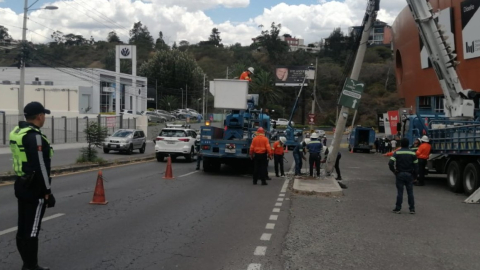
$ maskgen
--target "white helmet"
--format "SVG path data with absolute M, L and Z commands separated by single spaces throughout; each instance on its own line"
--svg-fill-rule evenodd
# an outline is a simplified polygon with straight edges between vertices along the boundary
M 200 137 L 201 139 L 200 135 L 197 135 L 196 138 L 197 141 L 200 141 Z
M 286 137 L 282 137 L 284 136 L 280 137 L 279 140 L 283 143 L 281 144 L 285 144 L 286 140 L 287 141 Z
M 254 73 L 254 68 L 253 67 L 250 67 L 246 70 L 250 71 L 253 75 Z
M 311 134 L 311 138 L 314 139 L 318 139 L 319 138 L 319 134 L 315 132 Z
M 422 135 L 421 141 L 425 142 L 429 142 L 429 140 L 428 136 L 424 135 L 423 137 Z

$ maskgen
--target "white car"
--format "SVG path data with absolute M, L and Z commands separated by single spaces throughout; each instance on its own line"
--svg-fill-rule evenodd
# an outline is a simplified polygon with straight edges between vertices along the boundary
M 195 142 L 197 134 L 194 130 L 187 128 L 172 127 L 168 127 L 163 129 L 159 134 L 156 139 L 155 149 L 157 161 L 160 162 L 164 161 L 165 157 L 171 156 L 172 160 L 179 156 L 185 157 L 187 161 L 192 162 L 196 153 Z
M 315 130 L 315 132 L 319 134 L 320 137 L 323 137 L 325 135 L 325 131 L 323 130 Z
M 279 126 L 287 126 L 288 124 L 288 119 L 280 118 L 276 120 L 272 120 L 275 121 L 276 121 L 276 125 Z M 294 122 L 292 120 L 291 122 L 291 126 L 294 126 Z

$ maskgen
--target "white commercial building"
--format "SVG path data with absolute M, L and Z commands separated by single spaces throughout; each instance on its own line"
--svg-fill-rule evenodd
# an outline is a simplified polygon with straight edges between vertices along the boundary
M 147 110 L 147 78 L 100 69 L 93 69 L 53 68 L 39 67 L 31 68 L 27 67 L 25 73 L 25 104 L 34 101 L 41 102 L 47 108 L 51 110 L 53 115 L 72 117 L 82 114 L 119 113 L 125 109 L 141 112 Z M 20 86 L 20 70 L 15 67 L 0 67 L 0 110 L 10 114 L 17 114 L 18 94 Z M 119 87 L 116 86 L 119 81 Z

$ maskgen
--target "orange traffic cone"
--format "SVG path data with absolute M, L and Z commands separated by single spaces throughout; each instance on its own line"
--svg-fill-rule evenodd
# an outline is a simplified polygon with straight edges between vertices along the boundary
M 165 173 L 165 177 L 164 175 L 163 179 L 174 179 L 172 170 L 171 157 L 169 156 L 167 160 L 167 167 Z
M 103 183 L 103 177 L 101 169 L 98 173 L 96 185 L 94 193 L 93 199 L 90 203 L 90 204 L 105 205 L 109 202 L 105 200 L 105 195 Z

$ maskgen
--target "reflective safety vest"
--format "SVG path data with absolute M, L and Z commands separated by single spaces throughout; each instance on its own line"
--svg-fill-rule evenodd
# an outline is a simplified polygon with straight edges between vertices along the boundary
M 23 163 L 28 162 L 27 157 L 23 143 L 23 137 L 30 131 L 34 131 L 40 134 L 44 140 L 46 140 L 49 145 L 50 143 L 46 137 L 42 134 L 40 130 L 30 126 L 23 128 L 19 128 L 17 125 L 10 134 L 10 148 L 13 155 L 13 167 L 15 172 L 17 176 L 23 176 L 26 174 L 23 170 Z M 51 159 L 53 155 L 53 150 L 50 146 L 50 150 L 49 155 Z M 37 143 L 37 147 L 42 145 L 41 141 Z

